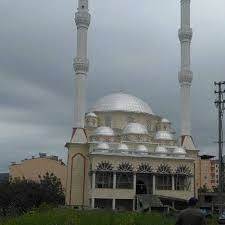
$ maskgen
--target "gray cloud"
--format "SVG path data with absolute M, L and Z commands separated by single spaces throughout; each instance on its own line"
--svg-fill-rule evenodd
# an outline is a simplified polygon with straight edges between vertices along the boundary
M 10 161 L 16 161 L 43 151 L 60 155 L 65 158 L 64 143 L 69 139 L 73 120 L 74 102 L 74 91 L 72 59 L 75 55 L 76 31 L 73 18 L 76 7 L 76 0 L 67 1 L 55 0 L 46 1 L 10 0 L 1 0 L 0 5 L 0 31 L 1 35 L 0 50 L 0 107 L 0 141 L 1 147 L 0 170 L 7 170 Z M 179 57 L 180 49 L 177 33 L 179 26 L 179 1 L 153 0 L 138 1 L 134 0 L 106 0 L 90 0 L 92 19 L 89 35 L 89 57 L 91 66 L 88 81 L 88 102 L 89 106 L 100 97 L 110 92 L 122 90 L 142 98 L 151 105 L 154 112 L 171 119 L 179 134 L 179 87 L 177 79 L 180 61 Z M 214 107 L 213 80 L 224 80 L 225 63 L 224 65 L 225 51 L 224 43 L 225 37 L 224 25 L 225 15 L 223 11 L 225 4 L 224 0 L 217 0 L 216 3 L 208 0 L 192 1 L 192 25 L 194 32 L 192 48 L 192 69 L 194 73 L 194 78 L 192 90 L 192 123 L 193 135 L 199 148 L 204 152 L 216 152 L 215 140 L 217 135 L 216 130 L 216 111 Z

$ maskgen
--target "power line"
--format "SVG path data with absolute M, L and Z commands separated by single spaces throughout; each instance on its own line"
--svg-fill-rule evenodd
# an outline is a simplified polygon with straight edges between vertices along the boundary
M 225 88 L 224 90 L 225 85 L 225 81 L 220 81 L 222 82 L 214 82 L 215 88 L 217 89 L 213 92 L 216 94 L 217 94 L 217 99 L 215 100 L 215 104 L 218 110 L 218 141 L 219 159 L 219 191 L 220 209 L 220 213 L 224 212 L 223 211 L 223 202 L 224 180 L 224 176 L 223 155 L 223 117 L 225 109 L 225 102 L 224 98 Z

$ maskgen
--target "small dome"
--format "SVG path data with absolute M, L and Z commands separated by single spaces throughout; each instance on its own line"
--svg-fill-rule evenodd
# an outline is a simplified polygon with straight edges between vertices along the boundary
M 115 111 L 126 112 L 143 113 L 151 115 L 153 115 L 152 109 L 151 108 L 147 103 L 140 99 L 134 96 L 130 95 L 120 92 L 121 93 L 116 93 L 110 94 L 99 99 L 91 109 L 91 111 L 96 112 L 111 112 Z
M 170 123 L 170 121 L 168 119 L 164 118 L 160 121 L 163 123 Z
M 186 153 L 185 149 L 184 149 L 181 147 L 176 147 L 173 152 L 174 154 L 184 156 L 186 155 Z
M 94 131 L 94 135 L 99 136 L 114 136 L 114 131 L 109 127 L 105 127 L 101 126 L 103 127 L 99 127 Z
M 155 139 L 158 140 L 174 140 L 174 138 L 172 134 L 170 132 L 166 131 L 158 131 L 155 136 Z
M 118 146 L 118 150 L 128 150 L 129 149 L 127 145 L 122 143 Z
M 139 151 L 143 153 L 148 153 L 148 150 L 146 146 L 144 145 L 140 145 L 137 147 L 138 151 Z
M 147 128 L 143 125 L 138 123 L 130 123 L 124 128 L 123 133 L 124 134 L 148 134 Z
M 95 113 L 91 112 L 90 112 L 86 114 L 86 117 L 92 117 L 97 118 L 97 115 Z
M 155 149 L 155 153 L 158 155 L 162 156 L 166 156 L 168 152 L 168 150 L 163 146 L 159 146 Z
M 109 145 L 107 143 L 103 142 L 102 142 L 98 144 L 97 147 L 98 150 L 109 150 Z

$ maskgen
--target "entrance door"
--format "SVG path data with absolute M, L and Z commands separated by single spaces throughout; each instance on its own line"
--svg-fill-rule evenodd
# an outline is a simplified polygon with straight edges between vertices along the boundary
M 136 184 L 136 194 L 147 194 L 147 188 L 144 182 L 140 180 L 138 180 Z
M 141 195 L 152 194 L 152 179 L 153 179 L 151 174 L 137 174 L 136 177 L 137 177 L 136 188 L 136 192 L 137 196 L 139 194 Z

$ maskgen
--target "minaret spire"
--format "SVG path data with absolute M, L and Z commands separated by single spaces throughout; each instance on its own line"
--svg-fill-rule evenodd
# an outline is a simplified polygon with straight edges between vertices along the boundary
M 88 30 L 90 23 L 90 16 L 88 6 L 88 0 L 78 0 L 78 10 L 75 15 L 75 21 L 77 28 L 77 55 L 75 59 L 73 64 L 75 73 L 75 119 L 74 126 L 76 130 L 79 129 L 83 129 L 84 127 L 85 114 L 86 106 L 86 85 L 87 75 L 89 68 L 89 62 L 87 56 L 87 36 Z M 73 140 L 74 138 L 75 132 L 74 130 L 72 137 Z M 76 137 L 76 141 L 80 142 L 78 141 Z
M 179 30 L 179 37 L 181 45 L 181 66 L 179 74 L 180 91 L 181 99 L 181 135 L 182 139 L 181 143 L 183 146 L 184 139 L 188 138 L 192 143 L 191 133 L 190 110 L 190 92 L 193 76 L 190 66 L 191 64 L 190 51 L 192 36 L 192 30 L 190 26 L 190 0 L 180 0 L 181 8 L 181 27 Z

